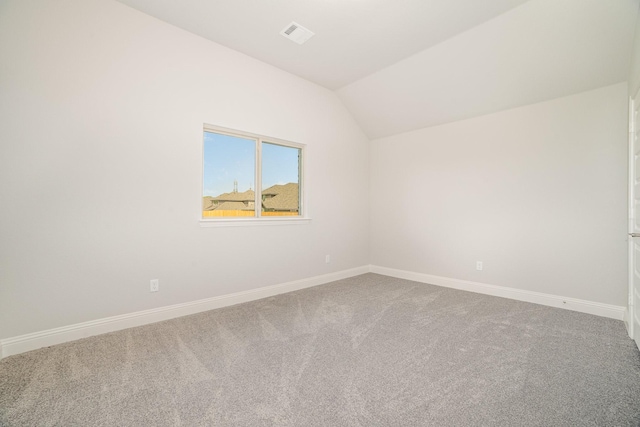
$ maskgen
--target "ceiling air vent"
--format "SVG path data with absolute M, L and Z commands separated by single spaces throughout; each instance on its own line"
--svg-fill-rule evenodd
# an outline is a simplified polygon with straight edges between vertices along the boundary
M 284 28 L 280 33 L 280 34 L 289 39 L 301 45 L 311 38 L 315 34 L 298 23 L 292 22 Z

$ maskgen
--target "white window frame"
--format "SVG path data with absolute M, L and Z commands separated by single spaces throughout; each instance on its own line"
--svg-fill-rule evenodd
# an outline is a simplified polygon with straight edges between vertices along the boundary
M 271 137 L 208 124 L 204 124 L 201 135 L 202 155 L 200 182 L 199 209 L 199 223 L 201 227 L 255 226 L 278 225 L 308 224 L 311 219 L 308 212 L 305 166 L 307 154 L 307 145 Z M 256 141 L 255 152 L 255 209 L 256 217 L 228 217 L 202 218 L 202 200 L 204 192 L 204 132 L 212 132 Z M 268 216 L 262 217 L 262 202 L 262 142 L 275 144 L 300 150 L 299 169 L 299 190 L 300 194 L 299 205 L 299 216 L 283 217 Z

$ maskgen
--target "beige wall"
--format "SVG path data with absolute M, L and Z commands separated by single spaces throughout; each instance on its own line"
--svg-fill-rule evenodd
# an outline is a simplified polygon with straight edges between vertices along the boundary
M 0 3 L 0 259 L 0 339 L 85 321 L 261 287 L 368 264 L 368 220 L 367 211 L 368 171 L 367 140 L 332 92 L 211 42 L 168 25 L 116 2 L 95 0 L 13 1 Z M 259 133 L 308 145 L 307 184 L 312 221 L 310 225 L 267 227 L 200 228 L 198 221 L 200 211 L 202 128 L 205 123 Z M 149 279 L 160 279 L 160 293 L 149 294 Z M 331 264 L 325 264 L 325 254 L 331 254 Z
M 617 305 L 626 305 L 626 161 L 627 85 L 623 83 L 563 98 L 472 119 L 375 140 L 371 147 L 371 260 L 374 265 Z M 484 271 L 476 271 L 476 261 L 484 261 Z

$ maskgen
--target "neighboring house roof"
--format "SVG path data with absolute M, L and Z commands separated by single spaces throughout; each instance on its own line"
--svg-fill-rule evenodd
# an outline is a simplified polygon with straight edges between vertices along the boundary
M 224 202 L 218 205 L 213 209 L 211 210 L 246 210 L 253 211 L 255 207 L 245 205 L 245 203 L 241 202 L 236 202 L 233 201 L 229 202 Z
M 294 211 L 299 209 L 299 185 L 296 183 L 289 183 L 284 185 L 275 185 L 264 190 L 263 190 L 262 194 L 266 196 L 272 196 L 263 200 L 262 204 L 265 209 L 280 211 Z
M 208 196 L 203 197 L 203 210 L 207 211 L 220 210 L 254 210 L 255 192 L 252 190 L 248 190 L 244 192 L 238 192 L 224 193 L 216 197 Z
M 207 210 L 212 210 L 216 207 L 215 206 L 213 203 L 213 197 L 209 196 L 205 196 L 204 198 L 203 196 L 203 202 L 202 209 L 206 211 Z
M 295 182 L 282 185 L 275 185 L 263 190 L 262 195 L 266 196 L 262 203 L 263 209 L 274 211 L 297 211 L 299 208 L 299 185 Z M 209 196 L 203 197 L 203 210 L 207 211 L 220 210 L 254 210 L 255 193 L 252 189 L 241 193 L 235 192 L 225 193 L 215 197 Z
M 247 202 L 255 200 L 255 192 L 252 190 L 248 190 L 244 192 L 238 192 L 224 193 L 218 196 L 212 198 L 213 200 L 220 201 L 236 201 Z

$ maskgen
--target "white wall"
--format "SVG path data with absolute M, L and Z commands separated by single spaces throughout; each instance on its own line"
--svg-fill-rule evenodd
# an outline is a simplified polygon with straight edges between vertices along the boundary
M 629 95 L 633 97 L 637 92 L 640 88 L 640 14 L 636 14 L 637 16 L 635 30 L 635 36 L 634 38 L 630 73 L 628 81 L 629 81 Z
M 567 97 L 467 120 L 376 140 L 371 144 L 371 262 L 379 266 L 545 293 L 622 306 L 626 305 L 626 161 L 627 85 L 623 83 Z M 484 261 L 484 271 L 476 271 L 476 260 Z
M 14 1 L 0 3 L 0 270 L 0 339 L 80 322 L 291 281 L 368 264 L 368 148 L 366 139 L 334 93 L 243 55 L 149 17 L 114 1 L 94 0 Z M 208 228 L 199 227 L 202 133 L 203 122 L 308 144 L 307 187 L 310 196 L 311 224 L 299 226 Z M 160 279 L 160 293 L 149 294 L 149 279 Z M 324 264 L 325 254 L 332 255 L 332 264 Z

